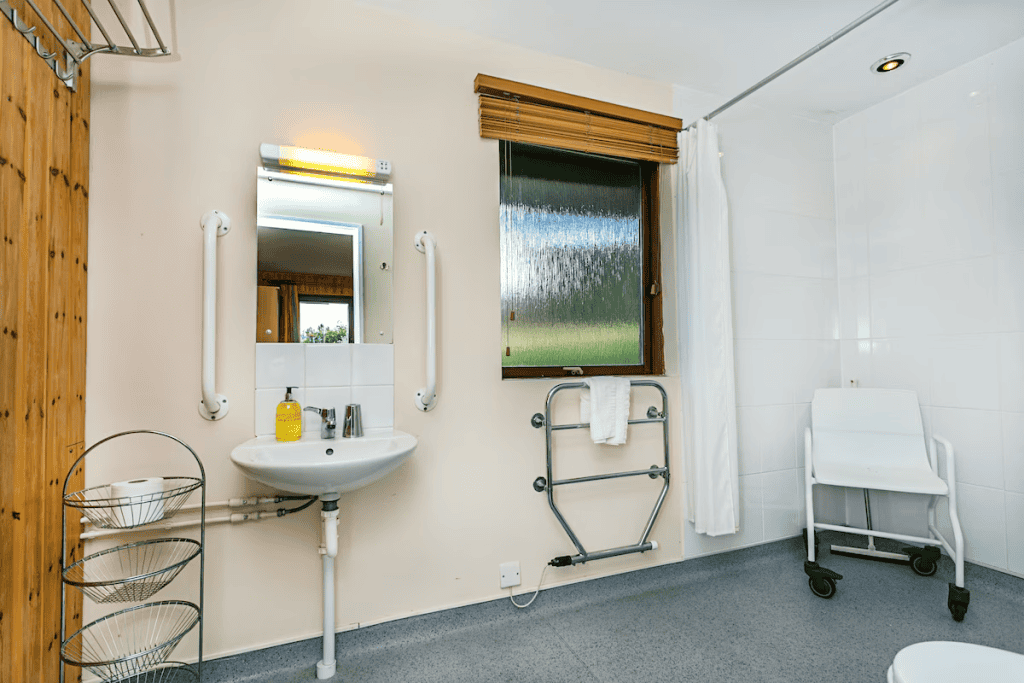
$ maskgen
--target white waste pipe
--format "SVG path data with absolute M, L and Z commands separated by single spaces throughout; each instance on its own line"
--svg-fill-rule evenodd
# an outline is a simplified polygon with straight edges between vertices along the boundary
M 317 678 L 321 680 L 332 678 L 336 671 L 334 613 L 335 588 L 334 571 L 335 558 L 324 553 L 323 558 L 323 589 L 324 599 L 323 622 L 324 631 L 323 636 L 323 658 L 316 666 Z
M 335 639 L 335 558 L 338 553 L 338 527 L 339 509 L 322 511 L 324 539 L 324 546 L 321 550 L 323 557 L 323 657 L 316 667 L 318 680 L 333 678 L 336 672 Z
M 427 319 L 426 350 L 426 363 L 427 385 L 416 393 L 415 403 L 417 409 L 425 412 L 431 410 L 436 404 L 436 391 L 437 387 L 436 374 L 436 260 L 435 252 L 436 240 L 429 232 L 423 231 L 416 236 L 415 246 L 421 253 L 425 253 L 427 258 L 426 277 Z
M 86 540 L 142 531 L 156 531 L 200 526 L 201 519 L 193 519 L 146 525 L 143 529 L 136 527 L 124 529 L 100 529 L 83 532 L 80 536 L 81 539 Z M 238 523 L 278 517 L 277 511 L 252 511 L 254 512 L 238 513 L 218 517 L 206 518 L 206 525 L 225 523 Z
M 246 507 L 268 504 L 276 504 L 284 502 L 302 502 L 302 498 L 284 497 L 251 497 L 249 498 L 235 498 L 225 501 L 218 501 L 207 503 L 206 506 L 207 510 L 218 508 L 231 507 L 231 508 Z M 182 505 L 176 512 L 183 513 L 203 508 L 201 504 Z M 80 522 L 84 525 L 90 525 L 93 523 L 86 517 L 81 517 Z M 197 520 L 194 524 L 198 524 Z
M 230 220 L 228 216 L 216 210 L 212 210 L 203 215 L 200 226 L 204 233 L 203 304 L 202 356 L 202 399 L 199 406 L 199 412 L 206 420 L 220 420 L 227 415 L 229 407 L 227 398 L 215 392 L 216 328 L 216 287 L 217 237 L 227 234 L 230 229 Z

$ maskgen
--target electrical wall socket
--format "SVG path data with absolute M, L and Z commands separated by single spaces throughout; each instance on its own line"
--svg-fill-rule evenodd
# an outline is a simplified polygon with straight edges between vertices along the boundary
M 500 574 L 500 588 L 519 586 L 521 584 L 520 573 L 520 565 L 518 561 L 499 564 Z
M 376 165 L 376 173 L 383 175 L 390 175 L 392 171 L 391 170 L 391 162 L 386 160 L 377 160 Z

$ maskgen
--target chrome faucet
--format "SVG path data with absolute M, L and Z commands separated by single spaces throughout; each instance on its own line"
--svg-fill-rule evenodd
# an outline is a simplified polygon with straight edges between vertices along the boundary
M 320 408 L 308 406 L 303 410 L 318 413 L 322 419 L 320 434 L 322 439 L 334 439 L 336 434 L 336 414 L 334 408 Z
M 361 417 L 361 408 L 359 404 L 348 404 L 346 408 L 345 416 L 343 426 L 343 432 L 342 436 L 345 438 L 356 438 L 364 436 L 364 434 Z

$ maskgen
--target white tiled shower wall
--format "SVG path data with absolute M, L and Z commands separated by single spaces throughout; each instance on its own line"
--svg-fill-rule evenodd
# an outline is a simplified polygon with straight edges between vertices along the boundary
M 347 404 L 360 404 L 364 429 L 392 427 L 394 423 L 394 369 L 393 346 L 389 344 L 293 344 L 257 343 L 256 348 L 256 376 L 254 429 L 257 436 L 275 434 L 276 406 L 284 399 L 286 387 L 295 387 L 292 396 L 303 407 L 335 408 L 340 422 Z M 317 414 L 303 411 L 303 431 L 319 430 L 322 419 Z
M 843 384 L 917 390 L 927 430 L 948 437 L 956 448 L 959 506 L 969 560 L 1024 575 L 1024 355 L 1024 97 L 1024 40 L 1020 40 L 838 123 L 835 128 L 839 301 Z M 922 532 L 922 502 L 909 497 L 877 494 L 872 511 L 878 524 Z M 850 522 L 863 521 L 862 504 L 851 497 Z
M 804 526 L 803 431 L 810 422 L 810 404 L 815 388 L 840 386 L 832 126 L 742 103 L 714 120 L 719 125 L 724 179 L 729 199 L 732 265 L 733 315 L 741 512 L 739 533 L 715 538 L 696 534 L 688 522 L 685 527 L 685 556 L 689 558 L 798 535 Z M 676 87 L 676 114 L 691 122 L 719 105 L 724 99 Z M 844 497 L 824 489 L 816 492 L 816 510 L 825 520 L 842 521 Z

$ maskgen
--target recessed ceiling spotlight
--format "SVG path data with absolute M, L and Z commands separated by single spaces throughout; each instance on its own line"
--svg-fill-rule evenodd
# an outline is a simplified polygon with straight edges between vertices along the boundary
M 884 57 L 875 62 L 871 67 L 871 70 L 880 73 L 886 73 L 895 70 L 910 60 L 911 55 L 908 53 L 896 53 Z

